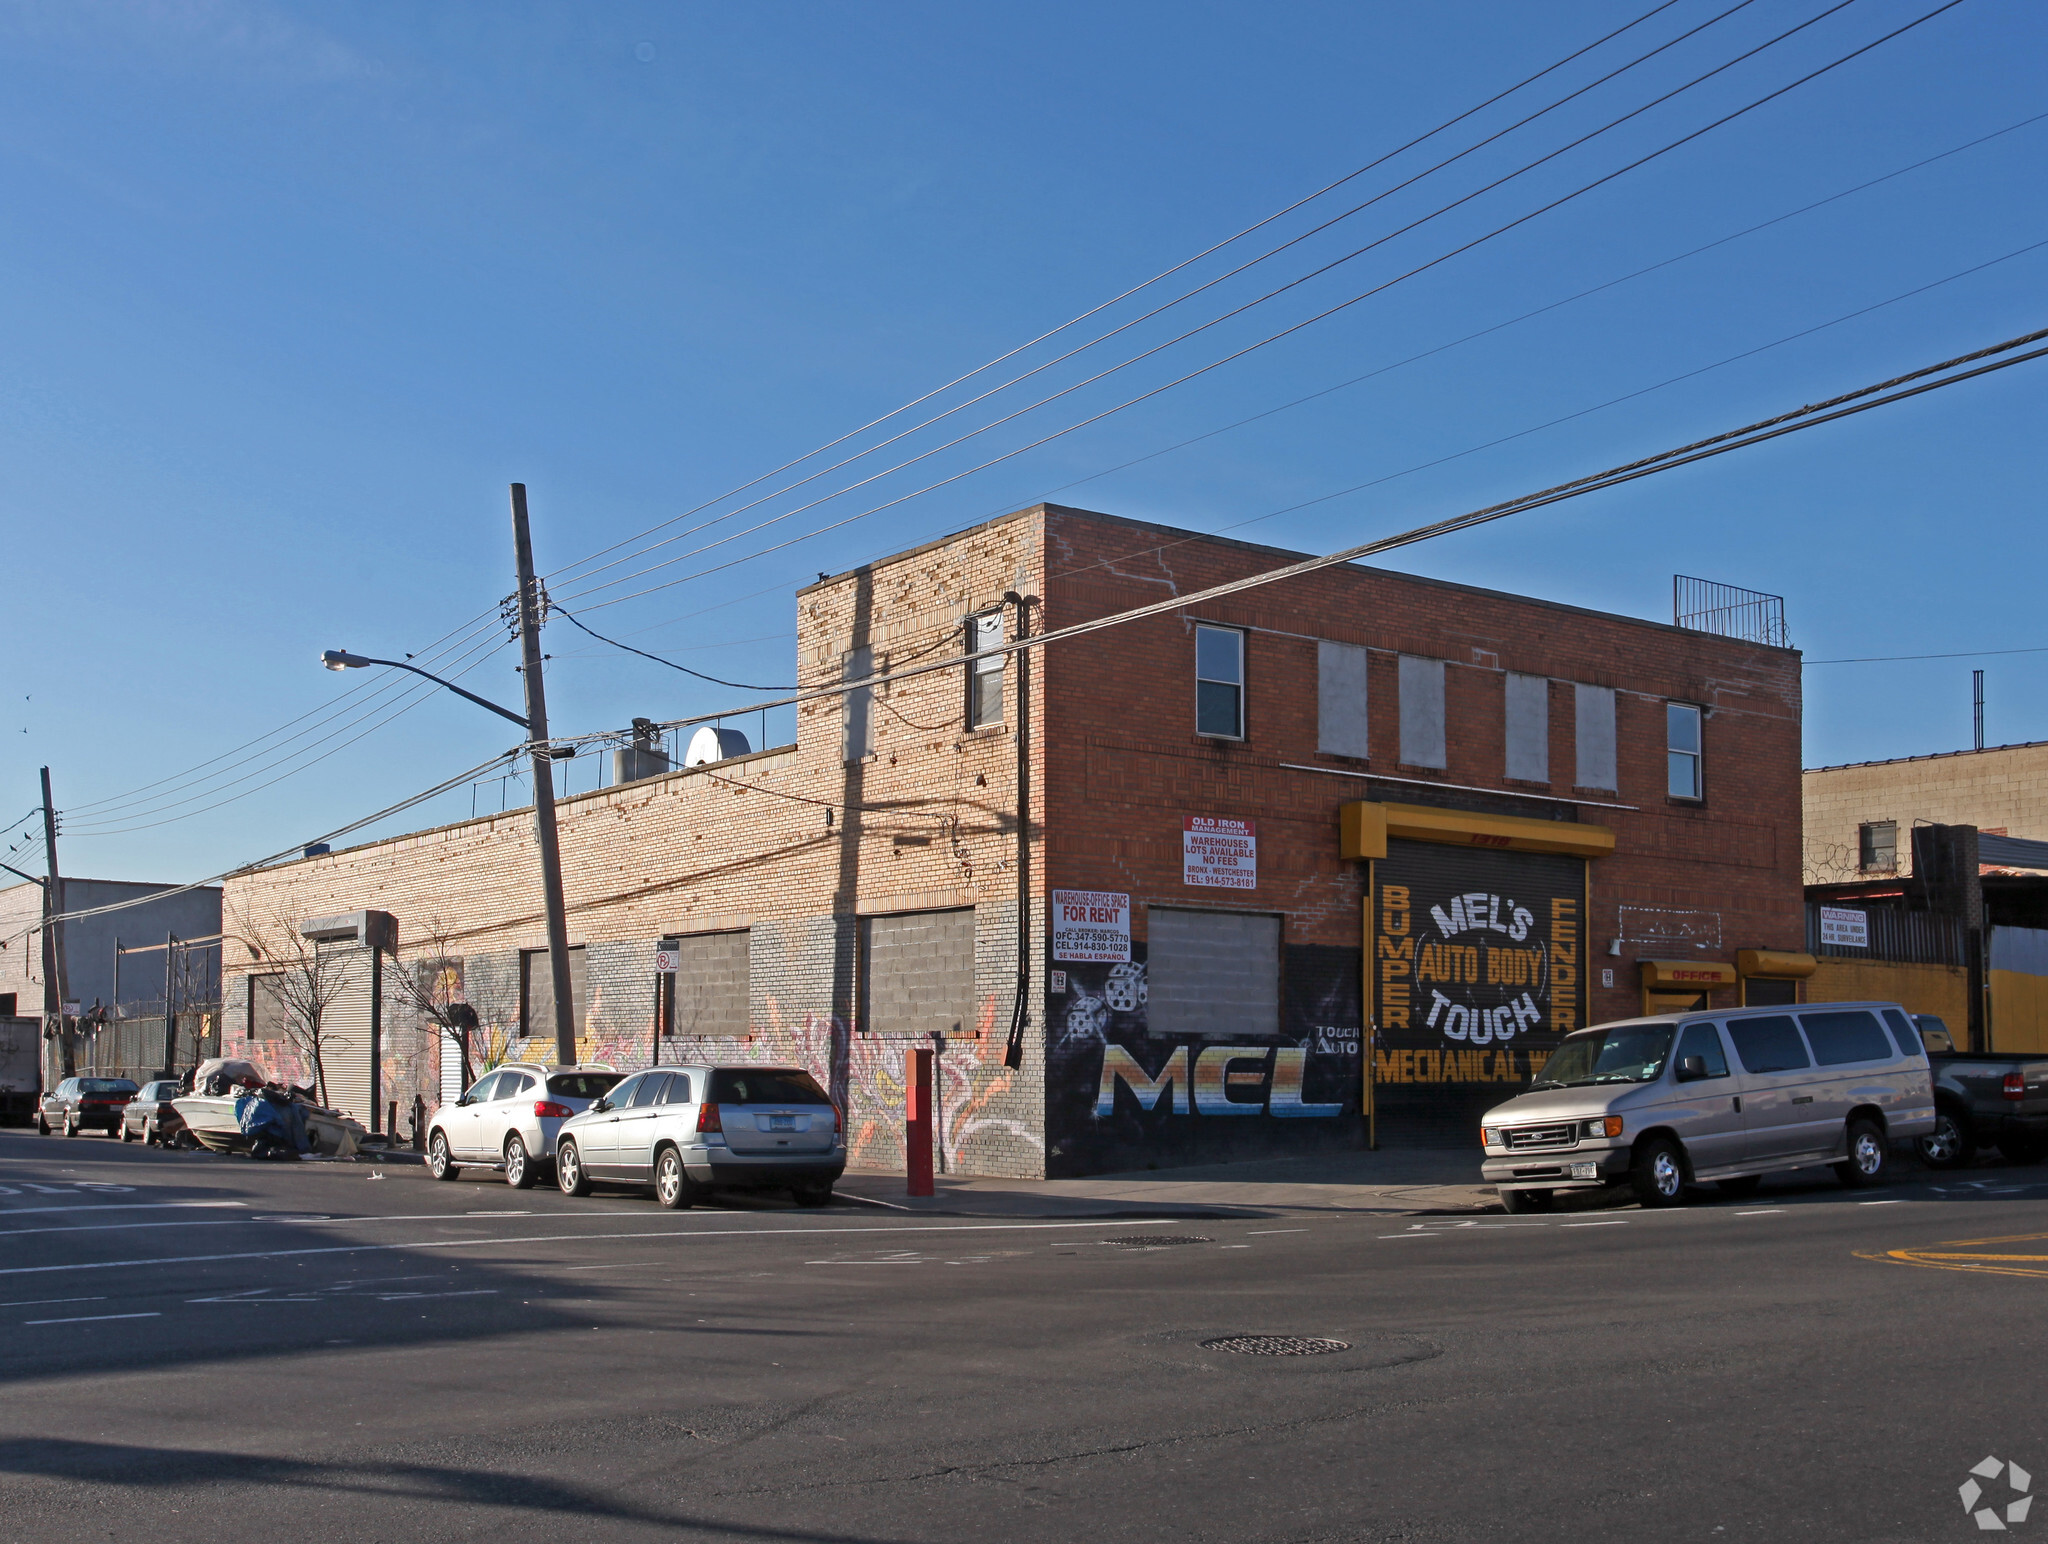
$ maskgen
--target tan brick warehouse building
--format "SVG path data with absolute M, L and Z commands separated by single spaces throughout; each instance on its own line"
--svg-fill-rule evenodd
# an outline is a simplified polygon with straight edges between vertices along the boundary
M 1057 1175 L 1359 1145 L 1370 1084 L 1383 1141 L 1470 1141 L 1477 1112 L 1527 1076 L 1566 1029 L 1641 1010 L 1650 985 L 1723 1004 L 1790 985 L 1736 977 L 1738 964 L 1802 948 L 1798 656 L 1790 650 L 1349 565 L 1056 644 L 804 705 L 796 744 L 564 800 L 560 815 L 572 937 L 585 959 L 577 1006 L 587 1057 L 640 1066 L 656 1052 L 655 940 L 682 937 L 685 959 L 662 1055 L 809 1064 L 846 1104 L 855 1164 L 899 1166 L 905 1051 L 936 1046 L 941 1161 L 958 1173 Z M 1296 554 L 1055 506 L 1037 506 L 805 588 L 798 594 L 799 672 L 806 686 L 887 673 L 1014 626 L 1005 593 L 1027 597 L 1033 634 L 1272 569 Z M 522 810 L 370 844 L 231 881 L 228 1025 L 249 1030 L 248 988 L 294 920 L 373 908 L 399 920 L 401 970 L 446 955 L 501 1054 L 551 1046 L 531 814 Z M 386 991 L 372 1060 L 377 1107 L 440 1097 L 447 1058 Z M 1021 1067 L 1003 1065 L 1018 998 L 1019 862 L 1029 905 Z M 1031 792 L 1023 846 L 1015 819 L 1020 758 Z M 1370 1069 L 1360 1052 L 1368 996 L 1377 1033 Z

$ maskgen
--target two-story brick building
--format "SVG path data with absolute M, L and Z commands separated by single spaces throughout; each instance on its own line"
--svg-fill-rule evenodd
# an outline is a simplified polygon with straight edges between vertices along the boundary
M 958 1172 L 1055 1175 L 1337 1148 L 1380 1141 L 1471 1141 L 1478 1111 L 1512 1091 L 1569 1028 L 1662 1005 L 1791 999 L 1801 964 L 1799 668 L 1793 651 L 1359 566 L 1334 567 L 1021 652 L 891 681 L 892 671 L 1015 638 L 1020 610 L 1031 636 L 1275 569 L 1296 554 L 1057 506 L 1038 506 L 804 588 L 797 596 L 801 680 L 878 683 L 802 706 L 797 742 L 564 800 L 561 833 L 585 1052 L 622 1066 L 697 1055 L 806 1062 L 846 1101 L 855 1164 L 899 1164 L 905 1050 L 936 1046 L 940 1161 Z M 283 955 L 261 940 L 299 918 L 381 909 L 399 920 L 402 968 L 460 984 L 498 1055 L 552 1044 L 530 811 L 459 823 L 270 869 L 229 884 L 230 929 L 265 955 L 236 961 L 227 1022 L 263 1031 L 245 983 Z M 377 1105 L 435 1097 L 436 1045 L 386 993 L 356 1047 Z M 678 938 L 684 967 L 667 989 L 653 972 L 656 940 Z

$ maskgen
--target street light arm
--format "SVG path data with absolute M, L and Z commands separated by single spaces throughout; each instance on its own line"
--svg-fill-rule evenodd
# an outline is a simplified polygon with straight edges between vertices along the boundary
M 0 868 L 27 881 L 47 888 L 48 882 L 46 878 L 32 875 L 4 863 L 0 863 Z
M 524 731 L 529 730 L 528 719 L 408 662 L 361 656 L 338 650 L 328 650 L 322 654 L 322 664 L 336 670 L 375 665 L 407 670 L 432 682 L 479 706 L 483 707 L 516 724 Z

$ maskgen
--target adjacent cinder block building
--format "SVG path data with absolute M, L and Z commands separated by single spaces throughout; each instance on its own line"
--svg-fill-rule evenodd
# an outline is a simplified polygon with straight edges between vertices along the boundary
M 1357 566 L 1332 568 L 1014 654 L 988 652 L 1025 627 L 1035 635 L 1275 569 L 1297 554 L 1058 506 L 1037 506 L 800 590 L 798 664 L 803 684 L 877 682 L 801 707 L 796 742 L 562 801 L 561 830 L 585 1058 L 636 1067 L 659 1055 L 804 1063 L 844 1101 L 856 1165 L 900 1166 L 905 1052 L 936 1048 L 939 1159 L 951 1171 L 1031 1177 L 1325 1150 L 1381 1142 L 1471 1142 L 1478 1112 L 1522 1082 L 1569 1029 L 1658 1005 L 1789 999 L 1797 985 L 1765 974 L 1802 947 L 1798 655 L 1786 649 Z M 294 863 L 230 882 L 230 930 L 255 946 L 230 956 L 229 1025 L 267 967 L 263 934 L 290 919 L 378 908 L 399 919 L 396 970 L 458 987 L 479 1015 L 485 1058 L 552 1048 L 530 811 L 469 821 Z M 443 1036 L 402 1002 L 382 1011 L 375 1103 L 403 1111 L 451 1093 L 461 1074 Z M 679 938 L 684 965 L 670 986 L 654 974 L 655 945 Z M 971 651 L 970 663 L 891 681 L 890 672 Z

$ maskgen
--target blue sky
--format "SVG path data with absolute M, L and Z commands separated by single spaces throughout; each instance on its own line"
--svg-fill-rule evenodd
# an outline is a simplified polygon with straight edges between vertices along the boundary
M 516 704 L 513 651 L 480 621 L 511 588 L 505 484 L 530 485 L 540 566 L 552 571 L 712 501 L 665 537 L 783 486 L 723 495 L 1197 253 L 1638 16 L 1652 4 L 893 4 L 539 6 L 16 5 L 0 11 L 0 518 L 14 603 L 0 729 L 8 817 L 34 802 L 36 766 L 53 766 L 73 873 L 196 879 L 404 798 L 506 747 L 507 725 L 442 694 L 373 729 L 412 693 L 315 664 L 321 648 L 423 652 L 452 637 L 466 686 Z M 690 577 L 955 474 L 1290 326 L 1605 174 L 1925 13 L 1939 0 L 1860 0 L 1594 140 L 1209 331 L 927 461 L 625 586 L 595 586 L 791 509 L 1121 360 L 1426 215 L 1826 9 L 1758 0 L 1614 80 L 1171 311 L 841 472 L 604 574 L 554 585 L 596 628 L 735 682 L 790 681 L 795 585 L 1041 497 L 1321 552 L 1554 482 L 2043 325 L 2044 145 L 2046 11 L 2018 0 L 1974 0 L 1589 194 L 1221 369 L 1014 459 L 810 540 Z M 2039 607 L 2047 363 L 1399 555 L 1415 571 L 1668 621 L 1674 571 L 1784 594 L 1793 641 L 1812 659 L 2048 647 Z M 1971 668 L 1987 670 L 1992 741 L 2048 738 L 2048 652 L 1809 669 L 1806 758 L 1813 765 L 1966 746 Z M 1725 11 L 1733 0 L 1681 0 L 1590 55 L 1149 291 L 1168 300 Z M 548 634 L 555 729 L 578 734 L 752 701 L 592 643 L 558 622 Z M 1715 241 L 1721 245 L 1397 369 L 1383 368 Z M 1731 241 L 1722 238 L 2005 129 L 2012 132 Z M 1369 379 L 1163 456 L 1150 453 L 1373 371 Z M 416 809 L 404 825 L 464 816 L 490 789 Z M 1043 344 L 975 383 L 994 385 L 1060 351 Z M 1129 301 L 1062 339 L 1080 342 L 1141 310 Z M 1256 519 L 1382 477 L 1367 491 Z

